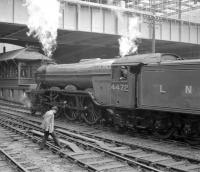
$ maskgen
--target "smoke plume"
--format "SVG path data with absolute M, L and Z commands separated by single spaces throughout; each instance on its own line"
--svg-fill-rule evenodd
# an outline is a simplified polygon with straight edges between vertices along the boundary
M 130 19 L 129 23 L 128 34 L 126 35 L 121 36 L 121 38 L 119 40 L 119 46 L 120 56 L 123 57 L 126 55 L 132 54 L 136 52 L 138 48 L 138 46 L 136 42 L 138 37 L 140 36 L 139 27 L 139 21 L 138 17 L 134 17 Z
M 58 30 L 59 25 L 60 9 L 60 3 L 56 0 L 26 0 L 26 2 L 25 6 L 27 6 L 29 16 L 28 25 L 29 31 L 27 34 L 28 36 L 33 35 L 33 37 L 38 38 L 41 43 L 45 54 L 50 57 L 52 53 L 56 48 L 57 28 Z

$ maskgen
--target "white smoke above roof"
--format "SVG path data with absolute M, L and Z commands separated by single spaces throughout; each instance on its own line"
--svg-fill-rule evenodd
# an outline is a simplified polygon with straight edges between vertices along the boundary
M 56 0 L 26 0 L 26 2 L 25 6 L 27 6 L 29 16 L 28 25 L 29 30 L 28 35 L 28 36 L 32 35 L 40 41 L 42 45 L 44 53 L 49 57 L 51 56 L 53 52 L 56 48 L 57 28 L 58 30 L 59 25 L 60 9 L 60 3 Z
M 127 55 L 135 53 L 138 49 L 137 40 L 141 35 L 141 33 L 139 31 L 139 25 L 141 21 L 140 22 L 139 17 L 135 16 L 129 18 L 129 24 L 128 33 L 126 35 L 122 35 L 120 39 L 118 40 L 119 42 L 119 53 L 121 57 L 123 57 Z M 108 0 L 109 5 L 110 4 L 114 3 L 118 3 L 118 6 L 125 8 L 127 3 L 126 2 L 125 0 Z M 123 13 L 121 11 L 115 10 L 113 8 L 113 11 L 117 17 L 119 21 L 122 21 L 123 19 Z M 124 27 L 126 27 L 125 25 Z
M 139 18 L 137 17 L 132 17 L 134 18 L 130 18 L 129 22 L 129 26 L 127 35 L 122 35 L 120 39 L 119 40 L 119 46 L 120 46 L 119 48 L 120 56 L 123 57 L 126 55 L 132 54 L 136 52 L 138 48 L 138 45 L 136 43 L 137 39 L 140 37 L 141 33 L 139 31 Z

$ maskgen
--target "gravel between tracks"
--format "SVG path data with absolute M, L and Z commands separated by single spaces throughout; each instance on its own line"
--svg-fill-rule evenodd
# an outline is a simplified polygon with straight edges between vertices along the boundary
M 65 159 L 61 159 L 58 155 L 54 154 L 52 154 L 52 152 L 48 150 L 39 150 L 39 145 L 38 148 L 36 143 L 34 147 L 33 144 L 35 144 L 31 141 L 26 141 L 26 144 L 24 143 L 23 138 L 22 136 L 22 139 L 12 139 L 12 137 L 8 137 L 7 132 L 7 130 L 5 134 L 5 129 L 4 129 L 0 127 L 0 144 L 1 146 L 6 145 L 7 147 L 7 149 L 12 149 L 17 152 L 20 152 L 20 158 L 22 158 L 25 160 L 34 164 L 37 164 L 37 168 L 38 166 L 40 170 L 40 172 L 73 172 L 71 171 L 75 172 L 82 171 L 80 172 L 87 171 L 82 169 L 81 168 Z
M 177 155 L 181 155 L 189 158 L 193 158 L 199 160 L 200 160 L 200 149 L 195 149 L 188 145 L 188 147 L 187 147 L 175 144 L 177 143 L 172 144 L 161 142 L 148 138 L 147 139 L 128 134 L 129 133 L 125 133 L 121 134 L 116 132 L 109 128 L 109 129 L 102 130 L 94 129 L 98 127 L 94 126 L 86 126 L 85 124 L 81 124 L 78 122 L 70 122 L 64 119 L 63 120 L 64 116 L 61 121 L 60 119 L 56 121 L 56 124 L 62 127 L 74 130 L 83 132 L 87 132 L 89 134 L 98 135 L 96 136 L 107 138 L 107 139 L 111 139 L 122 142 L 136 145 L 154 149 L 161 151 L 163 151 L 169 153 L 173 153 Z M 21 116 L 27 117 L 31 117 L 33 116 L 22 115 Z M 37 120 L 40 120 L 38 117 Z
M 94 133 L 94 135 L 98 135 L 99 137 L 103 137 L 105 138 L 114 140 L 126 143 L 134 144 L 140 146 L 151 148 L 158 150 L 163 151 L 170 153 L 173 153 L 177 155 L 181 155 L 186 157 L 193 158 L 199 160 L 200 160 L 200 149 L 195 149 L 188 145 L 188 147 L 183 146 L 174 144 L 165 143 L 149 139 L 141 138 L 127 133 L 120 134 L 115 131 L 113 131 L 110 129 L 107 131 L 100 131 L 98 132 L 94 131 L 94 127 L 90 126 L 79 125 L 78 123 L 74 123 L 65 121 L 59 121 L 61 120 L 57 121 L 56 120 L 56 124 L 61 126 L 62 127 L 71 129 L 76 130 L 82 131 L 89 133 Z

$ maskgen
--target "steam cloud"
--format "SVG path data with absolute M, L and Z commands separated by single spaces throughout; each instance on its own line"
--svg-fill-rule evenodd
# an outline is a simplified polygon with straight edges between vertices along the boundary
M 119 40 L 119 45 L 120 45 L 119 49 L 120 53 L 120 56 L 123 57 L 126 55 L 128 55 L 136 52 L 138 48 L 138 46 L 136 42 L 138 37 L 140 36 L 139 27 L 138 28 L 139 24 L 139 20 L 138 17 L 133 17 L 135 18 L 131 18 L 129 24 L 128 33 L 127 35 L 123 35 Z
M 113 4 L 113 0 L 108 0 L 107 3 L 109 4 Z
M 27 96 L 26 93 L 25 95 L 21 95 L 20 97 L 20 101 L 25 107 L 30 108 L 32 106 L 31 101 Z
M 122 35 L 120 39 L 118 40 L 119 42 L 119 52 L 121 57 L 125 56 L 126 55 L 132 54 L 136 52 L 138 48 L 137 41 L 137 40 L 140 36 L 141 35 L 139 31 L 139 22 L 140 22 L 138 17 L 131 17 L 129 21 L 129 26 L 127 35 Z M 122 7 L 120 8 L 125 8 L 126 6 L 126 2 L 124 0 L 116 1 L 112 0 L 108 0 L 109 4 L 111 4 L 115 2 L 118 2 L 118 6 Z M 122 21 L 123 19 L 122 12 L 117 10 L 113 9 L 113 11 L 118 18 L 119 21 Z
M 28 25 L 29 31 L 27 34 L 28 36 L 32 35 L 36 38 L 38 38 L 41 43 L 42 44 L 44 53 L 48 56 L 52 56 L 53 51 L 55 51 L 56 47 L 57 30 L 59 26 L 59 22 L 60 12 L 60 3 L 56 0 L 26 0 L 26 2 L 25 7 L 26 5 L 28 10 L 29 16 Z

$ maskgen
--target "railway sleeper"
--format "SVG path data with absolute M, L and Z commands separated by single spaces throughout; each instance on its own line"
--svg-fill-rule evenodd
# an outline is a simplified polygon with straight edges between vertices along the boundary
M 94 155 L 94 153 L 89 156 L 91 154 L 87 154 L 82 156 L 74 156 L 74 157 L 67 154 L 68 153 L 59 152 L 59 154 L 64 154 L 62 155 L 66 156 L 80 164 L 84 164 L 83 161 L 86 161 L 91 160 L 89 161 L 96 159 L 102 159 L 102 160 L 109 157 L 110 156 L 105 156 L 105 154 L 100 155 L 102 154 L 96 153 Z M 115 157 L 114 160 L 115 161 L 110 161 L 110 165 L 108 162 L 106 169 L 110 171 L 111 170 L 122 169 L 127 168 L 124 170 L 129 171 L 133 170 L 135 169 L 129 166 L 125 163 L 124 165 L 124 163 L 119 161 L 120 160 L 115 160 Z M 93 170 L 98 171 L 99 168 L 102 168 L 103 171 L 104 167 L 100 167 L 100 165 L 97 165 L 98 167 L 93 166 L 86 163 L 84 166 L 86 165 L 90 169 L 95 169 Z M 12 129 L 13 131 L 14 127 L 12 127 L 13 123 L 8 124 L 8 122 L 7 124 L 5 120 L 5 124 L 9 125 L 8 128 Z M 18 129 L 16 129 L 19 133 L 22 132 L 23 135 L 27 135 L 28 134 L 21 131 Z M 112 160 L 113 158 L 113 157 L 111 158 Z M 116 163 L 117 165 L 114 164 Z M 159 170 L 154 170 L 157 171 Z M 16 125 L 15 127 L 17 127 Z M 104 163 L 103 165 L 105 165 Z
M 157 163 L 155 163 L 155 161 L 151 163 L 153 163 L 158 165 L 159 164 L 162 166 L 164 166 L 164 164 L 168 164 L 169 166 L 169 168 L 173 168 L 176 169 L 178 164 L 179 165 L 181 165 L 177 167 L 179 167 L 181 166 L 181 168 L 183 168 L 187 167 L 191 169 L 193 167 L 196 169 L 198 169 L 198 166 L 195 166 L 197 165 L 192 163 L 188 165 L 188 162 L 182 161 L 177 161 L 174 159 L 168 159 L 163 161 L 162 158 L 159 162 L 158 160 Z M 143 157 L 142 155 L 140 158 L 136 157 L 137 159 L 141 159 L 142 161 Z M 146 158 L 150 158 L 151 157 L 146 156 Z
M 84 121 L 89 124 L 95 124 L 99 122 L 104 123 L 103 121 L 106 121 L 114 125 L 117 130 L 122 131 L 129 129 L 140 132 L 146 130 L 153 135 L 159 138 L 164 139 L 170 138 L 183 139 L 187 142 L 194 145 L 200 144 L 200 122 L 197 116 L 193 115 L 188 117 L 187 114 L 177 114 L 175 115 L 171 113 L 166 112 L 150 111 L 145 110 L 127 111 L 122 112 L 122 111 L 99 107 L 98 105 L 94 104 L 93 99 L 90 98 L 89 95 L 78 96 L 77 94 L 70 94 L 69 96 L 73 97 L 73 101 L 65 101 L 63 97 L 60 102 L 60 114 L 63 114 L 62 110 L 64 106 L 70 107 L 65 109 L 70 112 L 66 114 L 70 120 L 79 120 Z M 84 104 L 84 100 L 88 100 L 85 101 L 87 105 Z

